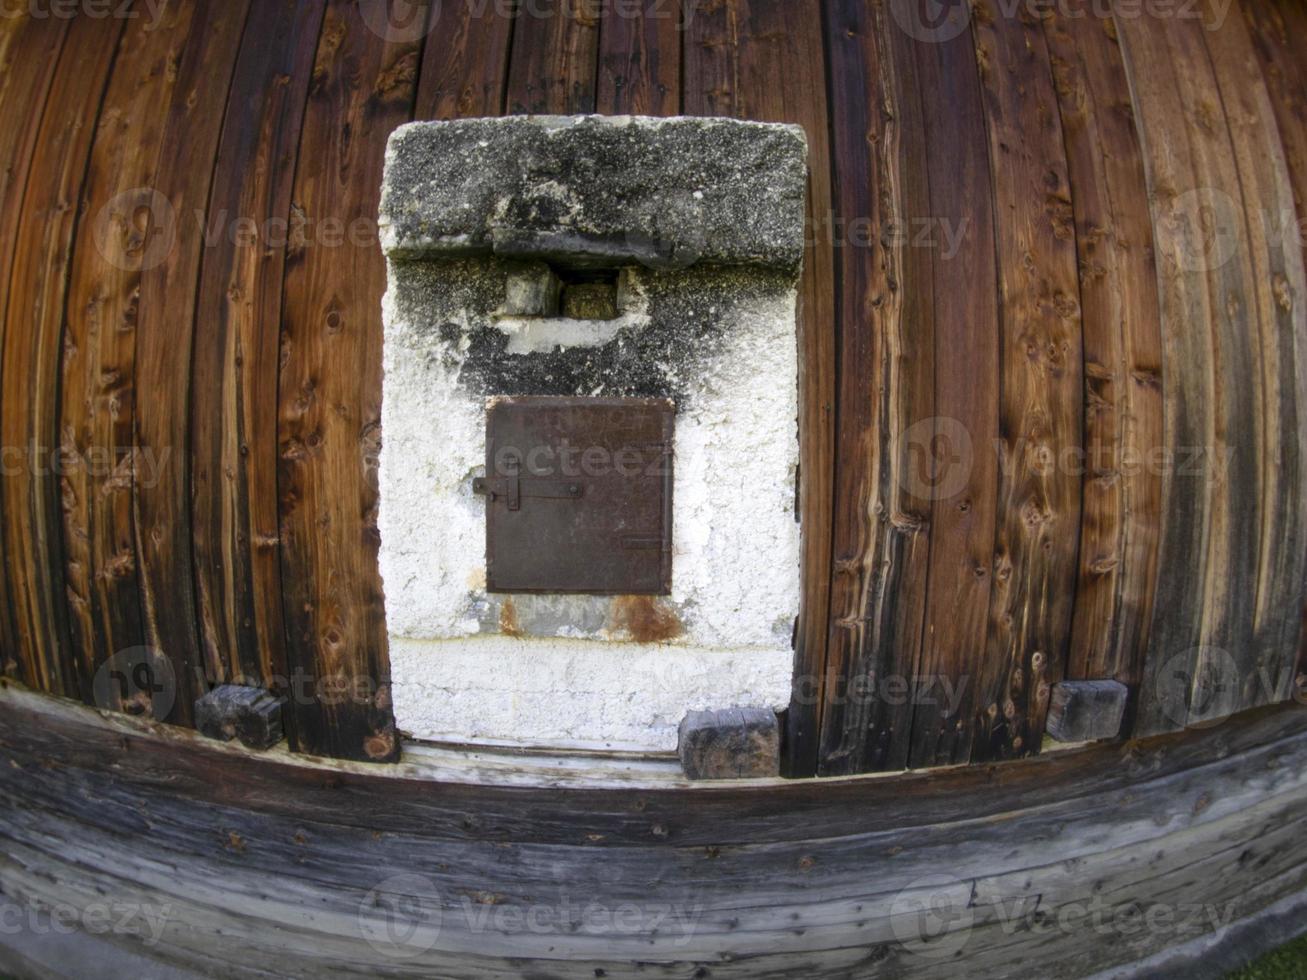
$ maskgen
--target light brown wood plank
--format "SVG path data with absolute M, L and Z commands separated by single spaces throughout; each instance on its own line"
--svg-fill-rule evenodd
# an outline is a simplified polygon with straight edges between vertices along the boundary
M 1085 360 L 1085 447 L 1079 571 L 1067 674 L 1076 679 L 1114 678 L 1136 691 L 1142 677 L 1156 578 L 1162 483 L 1161 469 L 1148 463 L 1163 445 L 1162 358 L 1154 248 L 1142 155 L 1114 20 L 1094 13 L 1087 0 L 1078 0 L 1044 24 L 1054 68 L 1076 226 Z
M 59 58 L 32 160 L 32 167 L 18 225 L 4 339 L 2 390 L 7 393 L 0 411 L 0 444 L 21 449 L 22 467 L 4 470 L 2 501 L 4 552 L 12 591 L 19 656 L 30 684 L 42 691 L 90 699 L 90 677 L 81 675 L 71 650 L 65 596 L 58 457 L 59 440 L 57 411 L 60 357 L 69 261 L 77 228 L 86 229 L 78 205 L 109 74 L 125 22 L 74 18 Z
M 1271 220 L 1273 237 L 1286 254 L 1286 258 L 1307 239 L 1307 70 L 1300 56 L 1301 39 L 1307 31 L 1307 10 L 1300 4 L 1278 0 L 1255 0 L 1243 6 L 1254 51 L 1268 91 L 1276 123 L 1276 131 L 1287 169 L 1293 201 L 1290 214 L 1280 213 Z M 1300 470 L 1307 459 L 1301 441 L 1307 433 L 1307 401 L 1300 386 L 1307 382 L 1307 334 L 1299 325 L 1293 334 L 1292 357 L 1298 386 L 1297 459 Z M 1307 694 L 1307 573 L 1285 584 L 1297 583 L 1297 593 L 1289 600 L 1301 609 L 1302 630 L 1297 641 L 1299 656 L 1293 692 L 1301 701 Z M 1290 292 L 1288 299 L 1296 319 L 1307 306 L 1307 294 Z M 1288 471 L 1292 466 L 1294 448 L 1291 434 L 1287 432 L 1281 465 Z M 1302 479 L 1298 481 L 1297 506 L 1303 506 Z M 1286 552 L 1284 559 L 1291 562 L 1296 557 Z M 1285 301 L 1282 289 L 1276 302 Z
M 191 415 L 191 481 L 195 575 L 200 635 L 206 675 L 211 684 L 238 680 L 283 691 L 288 687 L 279 553 L 276 431 L 280 317 L 285 256 L 291 228 L 291 188 L 298 156 L 301 126 L 324 8 L 322 0 L 261 0 L 253 5 L 235 68 L 216 164 L 197 306 Z
M 973 7 L 973 25 L 985 103 L 995 207 L 1000 321 L 1000 482 L 988 641 L 977 694 L 980 716 L 973 761 L 1024 756 L 1039 749 L 1052 685 L 1064 677 L 1076 581 L 1082 486 L 1077 465 L 1083 434 L 1083 352 L 1075 234 L 1065 148 L 1047 49 L 1038 19 L 1005 15 L 996 1 Z
M 1256 582 L 1250 635 L 1235 635 L 1232 641 L 1253 654 L 1240 665 L 1255 675 L 1243 679 L 1238 709 L 1288 698 L 1295 675 L 1301 601 L 1307 573 L 1307 476 L 1302 468 L 1307 457 L 1307 433 L 1302 414 L 1307 402 L 1307 364 L 1299 358 L 1307 341 L 1307 274 L 1304 270 L 1303 242 L 1297 228 L 1292 180 L 1267 86 L 1243 17 L 1231 16 L 1203 34 L 1224 105 L 1247 224 L 1248 327 L 1256 332 L 1261 357 L 1250 366 L 1260 377 L 1261 401 L 1252 407 L 1261 422 L 1261 469 L 1262 491 Z M 1217 10 L 1207 5 L 1208 22 L 1216 23 Z M 1251 544 L 1240 540 L 1237 546 L 1251 549 Z
M 145 644 L 132 485 L 138 462 L 134 449 L 134 417 L 138 399 L 136 344 L 144 272 L 165 261 L 184 230 L 168 199 L 157 190 L 161 147 L 196 6 L 187 4 L 163 7 L 158 21 L 139 19 L 129 22 L 113 72 L 95 141 L 83 196 L 85 215 L 73 254 L 63 353 L 60 417 L 61 449 L 69 463 L 62 482 L 66 571 L 72 642 L 83 676 L 90 676 L 115 653 Z M 111 690 L 114 701 L 133 713 L 151 713 L 152 690 Z
M 604 4 L 601 10 L 597 111 L 608 114 L 671 116 L 679 113 L 681 101 L 681 44 L 683 33 L 680 4 L 662 0 L 641 0 L 637 3 Z
M 579 114 L 595 112 L 597 89 L 600 7 L 591 0 L 533 0 L 520 6 L 515 22 L 508 77 L 507 112 L 511 114 Z
M 386 280 L 384 261 L 378 246 L 348 247 L 318 233 L 327 220 L 342 229 L 375 227 L 386 142 L 391 130 L 410 119 L 421 49 L 418 41 L 389 41 L 366 26 L 355 3 L 337 0 L 328 5 L 316 55 L 292 197 L 295 213 L 305 221 L 305 238 L 291 249 L 285 270 L 278 422 L 281 560 L 289 667 L 304 677 L 306 696 L 294 698 L 296 747 L 314 754 L 378 761 L 394 760 L 399 750 L 393 721 L 383 596 L 377 561 L 377 463 L 380 446 L 381 345 L 380 303 Z
M 935 426 L 913 441 L 914 467 L 932 496 L 930 553 L 923 646 L 917 673 L 938 690 L 945 680 L 957 694 L 915 704 L 909 762 L 914 768 L 969 761 L 978 714 L 985 707 L 977 703 L 978 680 L 986 645 L 998 487 L 995 445 L 998 438 L 999 322 L 992 185 L 978 66 L 970 32 L 964 29 L 951 39 L 916 44 L 928 162 L 931 218 L 956 239 L 934 260 Z
M 912 40 L 894 23 L 886 6 L 851 2 L 838 5 L 826 22 L 831 76 L 849 82 L 831 89 L 835 200 L 833 228 L 837 229 L 839 356 L 831 618 L 820 771 L 831 774 L 907 767 L 925 601 L 931 503 L 928 486 L 916 477 L 912 434 L 933 429 L 934 377 L 933 254 L 944 242 L 931 223 L 925 142 Z
M 37 6 L 28 10 L 8 11 L 0 26 L 0 133 L 5 134 L 0 146 L 0 290 L 0 330 L 4 330 L 15 284 L 11 282 L 20 217 L 39 130 L 58 58 L 68 29 L 68 20 L 39 15 Z M 25 582 L 11 580 L 11 575 L 22 575 L 19 556 L 11 555 L 7 541 L 0 538 L 0 676 L 15 676 L 37 687 L 56 683 L 35 655 L 31 641 L 20 632 L 25 620 L 16 614 Z M 11 475 L 20 479 L 42 464 L 30 458 L 23 442 L 5 442 L 0 445 L 0 468 L 7 476 L 0 484 L 0 507 L 17 506 L 3 498 Z M 26 393 L 23 386 L 5 386 L 0 397 L 0 416 L 18 409 L 12 403 Z M 0 352 L 16 340 L 0 334 Z
M 1219 314 L 1213 307 L 1202 222 L 1214 198 L 1207 194 L 1211 178 L 1199 164 L 1199 152 L 1193 145 L 1183 90 L 1201 84 L 1200 66 L 1187 64 L 1181 74 L 1165 30 L 1144 20 L 1119 15 L 1114 19 L 1123 50 L 1142 142 L 1157 252 L 1164 365 L 1165 462 L 1202 451 L 1198 467 L 1163 466 L 1163 502 L 1159 570 L 1149 650 L 1134 729 L 1140 735 L 1176 729 L 1187 724 L 1193 679 L 1200 670 L 1200 646 L 1209 634 L 1204 622 L 1209 579 L 1225 572 L 1210 565 L 1210 550 L 1216 521 L 1215 474 L 1209 460 L 1217 444 L 1218 412 L 1215 375 L 1216 338 L 1211 327 Z
M 834 459 L 835 343 L 833 240 L 827 224 L 831 206 L 831 174 L 826 95 L 822 74 L 812 69 L 823 62 L 820 10 L 814 0 L 731 0 L 722 4 L 695 8 L 685 39 L 686 68 L 683 101 L 687 115 L 722 115 L 762 121 L 794 123 L 804 127 L 809 145 L 809 247 L 806 252 L 798 302 L 799 362 L 800 516 L 803 536 L 802 603 L 795 635 L 795 693 L 787 718 L 787 765 L 793 775 L 811 775 L 817 770 L 828 624 Z

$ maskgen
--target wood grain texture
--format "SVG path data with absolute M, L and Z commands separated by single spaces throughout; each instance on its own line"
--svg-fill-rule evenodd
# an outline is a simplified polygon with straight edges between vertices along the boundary
M 794 695 L 787 715 L 783 766 L 794 777 L 817 772 L 828 626 L 834 462 L 835 361 L 834 252 L 836 237 L 831 225 L 831 157 L 826 97 L 822 78 L 811 70 L 823 58 L 822 15 L 817 3 L 770 0 L 732 0 L 726 3 L 694 7 L 694 17 L 686 26 L 683 104 L 686 115 L 718 115 L 803 126 L 809 144 L 808 237 L 798 301 L 800 486 L 803 594 L 795 636 Z
M 69 265 L 74 236 L 84 216 L 79 207 L 90 150 L 98 125 L 99 113 L 124 23 L 77 18 L 69 24 L 68 36 L 60 54 L 41 127 L 32 154 L 32 167 L 18 225 L 4 336 L 3 375 L 0 386 L 7 393 L 0 408 L 0 445 L 17 448 L 23 466 L 4 470 L 2 500 L 4 548 L 16 624 L 18 656 L 30 686 L 66 696 L 90 698 L 90 678 L 80 674 L 70 646 L 64 576 L 58 457 L 58 415 L 59 365 Z
M 1255 335 L 1253 374 L 1260 374 L 1261 402 L 1251 408 L 1260 421 L 1261 507 L 1252 619 L 1247 632 L 1232 636 L 1234 644 L 1248 649 L 1251 655 L 1239 663 L 1251 675 L 1243 677 L 1235 710 L 1290 697 L 1294 679 L 1304 579 L 1307 575 L 1307 496 L 1304 492 L 1307 433 L 1302 416 L 1307 398 L 1307 287 L 1302 236 L 1289 230 L 1297 227 L 1292 179 L 1278 131 L 1274 107 L 1243 17 L 1228 17 L 1203 35 L 1226 116 L 1246 223 L 1248 292 L 1246 317 L 1235 325 L 1235 340 L 1246 331 Z M 1253 542 L 1240 538 L 1232 547 L 1251 552 Z M 1215 23 L 1219 12 L 1209 4 L 1206 8 L 1208 23 Z
M 235 68 L 216 160 L 197 303 L 191 409 L 191 483 L 197 611 L 206 680 L 215 685 L 238 679 L 283 692 L 288 685 L 279 552 L 276 432 L 280 321 L 285 257 L 291 234 L 291 193 L 311 72 L 324 11 L 323 2 L 261 1 L 253 5 Z
M 1307 74 L 1299 54 L 1299 40 L 1307 29 L 1307 11 L 1301 5 L 1281 0 L 1257 0 L 1243 5 L 1255 56 L 1266 85 L 1287 170 L 1292 198 L 1291 213 L 1286 214 L 1283 207 L 1269 220 L 1273 254 L 1277 244 L 1287 257 L 1307 241 Z M 1302 629 L 1298 640 L 1299 656 L 1294 691 L 1300 700 L 1307 692 L 1307 591 L 1301 575 L 1294 579 L 1291 574 L 1285 585 L 1291 589 L 1297 583 L 1296 597 L 1288 599 L 1300 608 Z M 1277 303 L 1289 302 L 1295 322 L 1292 350 L 1299 385 L 1303 382 L 1307 360 L 1307 332 L 1296 321 L 1307 307 L 1307 293 L 1290 291 L 1287 298 L 1282 289 L 1277 292 Z M 1298 388 L 1298 438 L 1302 439 L 1307 412 L 1307 402 Z M 1299 443 L 1299 467 L 1307 459 Z M 1286 549 L 1282 559 L 1291 563 L 1295 557 Z M 1283 450 L 1286 460 L 1292 457 L 1292 445 Z M 1304 506 L 1303 494 L 1296 496 L 1296 506 Z M 1286 431 L 1286 441 L 1293 437 Z M 1299 548 L 1305 556 L 1307 548 Z
M 663 0 L 639 0 L 639 3 L 605 4 L 602 10 L 598 67 L 597 111 L 608 114 L 670 116 L 678 114 L 681 104 L 682 24 L 681 5 Z
M 972 758 L 978 761 L 1026 755 L 1039 750 L 1052 684 L 1064 677 L 1077 570 L 1082 486 L 1077 466 L 1083 435 L 1083 356 L 1075 231 L 1065 149 L 1048 53 L 1039 19 L 1006 15 L 996 2 L 974 7 L 972 20 L 984 97 L 995 213 L 1000 323 L 999 489 L 988 639 L 977 692 L 979 717 Z
M 842 3 L 830 12 L 826 30 L 832 77 L 858 81 L 831 90 L 834 224 L 842 236 L 837 251 L 838 385 L 831 619 L 820 770 L 825 775 L 907 767 L 924 610 L 931 504 L 927 487 L 915 477 L 912 434 L 933 428 L 934 383 L 933 248 L 923 242 L 923 232 L 932 236 L 924 134 L 915 55 L 910 38 L 894 24 L 884 4 Z
M 155 186 L 160 172 L 160 150 L 180 76 L 179 72 L 196 5 L 173 5 L 163 9 L 158 21 L 132 20 L 127 27 L 104 104 L 84 191 L 85 218 L 73 254 L 62 357 L 60 448 L 67 462 L 62 480 L 66 576 L 73 646 L 83 675 L 89 677 L 114 654 L 145 644 L 133 500 L 135 407 L 138 399 L 136 333 L 144 272 L 167 259 L 179 235 L 179 217 Z M 151 690 L 112 691 L 126 711 L 151 712 Z
M 488 2 L 483 5 L 467 2 L 443 4 L 431 14 L 428 41 L 424 47 L 414 117 L 419 120 L 469 118 L 501 115 L 505 108 L 508 56 L 515 20 L 502 2 Z
M 286 260 L 281 338 L 278 430 L 281 558 L 289 667 L 304 682 L 293 701 L 293 728 L 298 748 L 314 754 L 379 761 L 393 760 L 399 751 L 393 721 L 383 595 L 377 563 L 377 462 L 380 446 L 381 345 L 380 298 L 385 289 L 385 266 L 374 235 L 386 141 L 392 129 L 410 118 L 421 50 L 418 41 L 390 41 L 366 25 L 356 4 L 338 0 L 328 4 L 314 66 L 292 198 L 305 230 Z
M 0 143 L 0 291 L 0 357 L 23 338 L 12 335 L 27 329 L 25 322 L 10 326 L 9 309 L 14 306 L 14 267 L 22 207 L 42 119 L 68 25 L 66 20 L 41 15 L 35 6 L 28 11 L 7 11 L 0 27 L 0 131 L 5 137 Z M 0 676 L 13 676 L 39 686 L 59 680 L 49 675 L 44 662 L 23 630 L 27 620 L 19 613 L 25 589 L 19 555 L 11 553 L 7 534 L 0 538 Z M 0 483 L 0 508 L 7 510 L 20 504 L 5 498 L 11 484 L 28 475 L 38 463 L 31 459 L 22 440 L 13 443 L 6 439 L 0 445 L 0 471 L 6 475 Z M 0 400 L 0 419 L 18 409 L 16 402 L 26 394 L 25 387 L 5 385 Z
M 1162 483 L 1161 469 L 1146 463 L 1163 448 L 1162 359 L 1154 246 L 1140 145 L 1123 62 L 1112 18 L 1092 15 L 1089 3 L 1078 1 L 1044 23 L 1054 70 L 1076 228 L 1084 346 L 1084 468 L 1079 570 L 1066 675 L 1078 679 L 1116 679 L 1136 692 L 1143 675 L 1156 574 Z
M 1203 723 L 1257 703 L 1260 683 L 1253 633 L 1254 604 L 1262 544 L 1260 532 L 1265 505 L 1266 421 L 1261 415 L 1266 383 L 1260 366 L 1264 353 L 1244 205 L 1227 116 L 1203 39 L 1208 29 L 1201 20 L 1174 23 L 1164 36 L 1169 67 L 1174 71 L 1178 114 L 1169 123 L 1183 127 L 1188 146 L 1189 173 L 1177 183 L 1155 182 L 1155 223 L 1178 223 L 1184 251 L 1176 258 L 1189 292 L 1204 292 L 1208 345 L 1198 367 L 1210 387 L 1210 438 L 1200 441 L 1171 440 L 1172 484 L 1180 493 L 1205 498 L 1208 505 L 1203 531 L 1205 550 L 1199 638 L 1189 679 L 1187 724 Z M 1166 694 L 1183 672 L 1164 670 L 1151 689 Z M 1190 657 L 1189 649 L 1166 644 L 1156 653 L 1162 666 L 1173 656 Z M 1192 332 L 1193 317 L 1181 328 Z M 1198 465 L 1177 465 L 1192 458 Z
M 195 589 L 191 512 L 190 417 L 195 316 L 200 266 L 209 236 L 186 229 L 193 222 L 208 231 L 208 204 L 227 95 L 251 0 L 195 0 L 191 31 L 176 63 L 177 80 L 161 138 L 153 190 L 167 201 L 182 230 L 162 261 L 142 270 L 136 326 L 138 399 L 134 419 L 134 459 L 133 499 L 146 643 L 168 658 L 179 684 L 167 721 L 192 725 L 194 700 L 206 691 Z
M 965 943 L 969 960 L 996 975 L 1009 966 L 1045 976 L 1079 977 L 1087 964 L 1105 968 L 1138 959 L 1176 941 L 1170 930 L 1142 931 L 1151 943 L 1105 943 L 1098 928 L 1015 928 L 999 919 L 998 900 L 1049 913 L 1099 895 L 1108 908 L 1175 900 L 1233 905 L 1236 919 L 1304 886 L 1301 832 L 1307 815 L 1307 739 L 1301 710 L 1259 712 L 1236 732 L 1205 732 L 1057 753 L 1020 763 L 867 779 L 693 786 L 666 774 L 589 786 L 540 768 L 533 781 L 498 785 L 475 770 L 404 765 L 395 769 L 297 762 L 277 753 L 258 757 L 181 732 L 169 734 L 10 691 L 0 695 L 0 738 L 4 852 L 0 876 L 8 893 L 83 906 L 111 894 L 119 901 L 171 903 L 160 950 L 185 964 L 221 961 L 223 976 L 250 973 L 274 956 L 286 976 L 361 976 L 401 962 L 406 974 L 464 977 L 550 975 L 691 976 L 702 967 L 716 976 L 862 976 L 871 968 L 903 977 L 954 977 L 952 957 L 912 955 L 891 926 L 904 895 L 930 897 L 922 876 L 945 866 L 976 913 Z M 396 874 L 419 875 L 447 897 L 438 942 L 400 961 L 374 949 L 358 931 L 371 897 Z M 565 887 L 607 907 L 676 907 L 691 915 L 692 929 L 536 931 L 462 913 L 468 906 L 515 910 L 561 903 Z M 152 821 L 149 860 L 121 842 L 146 812 Z
M 1180 89 L 1193 80 L 1178 78 L 1166 34 L 1135 18 L 1117 17 L 1115 21 L 1125 59 L 1143 150 L 1157 253 L 1164 371 L 1165 459 L 1174 459 L 1178 448 L 1206 450 L 1216 444 L 1215 389 L 1211 369 L 1214 358 L 1214 339 L 1208 329 L 1193 329 L 1192 324 L 1211 324 L 1215 317 L 1207 287 L 1201 238 L 1194 237 L 1185 209 L 1199 213 L 1205 205 L 1199 190 L 1204 187 L 1184 122 L 1186 110 Z M 1163 465 L 1162 521 L 1158 573 L 1148 661 L 1133 729 L 1139 734 L 1170 730 L 1187 722 L 1189 682 L 1195 674 L 1203 631 L 1204 598 L 1208 573 L 1208 548 L 1213 509 L 1211 467 L 1200 464 L 1183 474 Z
M 976 53 L 968 30 L 949 40 L 916 44 L 930 188 L 930 217 L 942 231 L 950 228 L 957 241 L 934 255 L 933 300 L 935 323 L 935 425 L 913 441 L 916 472 L 932 499 L 928 588 L 919 675 L 937 685 L 945 680 L 959 693 L 955 699 L 935 698 L 915 705 L 909 759 L 913 768 L 970 761 L 978 713 L 986 708 L 977 701 L 978 679 L 986 646 L 998 488 L 997 458 L 1000 341 L 992 183 Z
M 515 21 L 507 86 L 507 111 L 511 114 L 580 114 L 595 112 L 597 87 L 600 15 L 600 5 L 590 0 L 531 0 L 519 8 Z

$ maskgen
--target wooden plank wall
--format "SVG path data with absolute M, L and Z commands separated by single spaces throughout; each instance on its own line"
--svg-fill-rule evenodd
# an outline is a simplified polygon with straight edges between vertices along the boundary
M 159 21 L 13 17 L 0 21 L 0 233 L 0 430 L 8 459 L 60 456 L 61 466 L 7 465 L 0 480 L 0 634 L 5 672 L 36 688 L 92 700 L 95 671 L 118 651 L 148 644 L 169 662 L 180 686 L 166 711 L 139 691 L 121 707 L 185 723 L 192 698 L 212 682 L 250 678 L 292 694 L 291 736 L 300 751 L 379 761 L 396 757 L 375 520 L 383 267 L 373 225 L 386 136 L 403 121 L 522 112 L 724 115 L 801 124 L 811 145 L 810 246 L 799 296 L 804 604 L 795 633 L 796 691 L 785 721 L 788 772 L 835 774 L 1015 757 L 1039 750 L 1049 685 L 1062 678 L 1115 677 L 1132 686 L 1136 733 L 1169 730 L 1291 695 L 1307 607 L 1306 372 L 1307 79 L 1296 50 L 1307 16 L 1292 0 L 1247 0 L 1225 21 L 1111 15 L 1085 0 L 1040 19 L 1007 17 L 997 0 L 921 25 L 886 0 L 733 0 L 685 4 L 534 0 L 530 5 L 382 2 L 203 0 L 163 7 Z
M 683 44 L 683 111 L 690 116 L 716 115 L 801 125 L 807 134 L 809 149 L 809 241 L 799 293 L 798 314 L 800 381 L 800 510 L 804 577 L 807 584 L 795 633 L 795 693 L 786 722 L 788 767 L 791 774 L 811 773 L 817 764 L 828 611 L 835 396 L 834 238 L 829 227 L 831 212 L 831 162 L 824 79 L 811 66 L 823 62 L 823 6 L 810 0 L 741 0 L 735 3 L 689 5 Z
M 26 332 L 21 319 L 22 306 L 11 301 L 19 246 L 28 247 L 30 239 L 22 236 L 20 222 L 29 176 L 34 166 L 45 109 L 68 29 L 68 22 L 23 11 L 14 16 L 7 14 L 0 28 L 0 131 L 6 135 L 0 153 L 0 281 L 6 288 L 0 303 L 0 370 L 22 371 L 22 351 L 14 349 L 24 343 Z M 6 532 L 0 544 L 4 560 L 0 562 L 0 672 L 46 690 L 62 690 L 64 670 L 56 658 L 22 639 L 23 620 L 28 611 L 21 601 L 15 603 L 16 590 L 27 586 L 21 574 L 15 575 L 10 566 L 18 565 L 24 544 Z M 2 444 L 5 456 L 0 467 L 5 475 L 0 485 L 0 507 L 7 516 L 23 505 L 20 483 L 33 466 L 25 453 L 26 440 L 5 438 Z M 45 174 L 36 170 L 36 180 L 39 184 Z M 15 390 L 6 382 L 4 392 Z M 6 518 L 6 529 L 14 522 Z

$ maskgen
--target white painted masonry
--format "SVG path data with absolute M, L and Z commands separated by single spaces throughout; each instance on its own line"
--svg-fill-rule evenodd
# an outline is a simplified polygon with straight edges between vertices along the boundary
M 676 727 L 688 710 L 727 706 L 784 707 L 790 698 L 793 626 L 799 603 L 799 528 L 794 514 L 798 461 L 796 299 L 793 275 L 745 268 L 653 270 L 634 263 L 623 265 L 622 311 L 615 322 L 498 317 L 509 280 L 524 264 L 495 256 L 394 254 L 384 307 L 385 349 L 380 529 L 395 714 L 400 730 L 421 738 L 670 750 L 676 745 Z M 485 499 L 472 493 L 471 480 L 485 471 L 485 400 L 495 394 L 667 395 L 676 401 L 673 513 L 673 588 L 670 597 L 638 600 L 670 628 L 661 643 L 631 633 L 621 598 L 593 596 L 502 596 L 485 591 Z M 541 386 L 554 376 L 531 360 L 548 357 L 573 374 L 564 391 Z M 622 372 L 586 367 L 593 351 L 602 351 Z M 632 381 L 630 358 L 642 358 Z

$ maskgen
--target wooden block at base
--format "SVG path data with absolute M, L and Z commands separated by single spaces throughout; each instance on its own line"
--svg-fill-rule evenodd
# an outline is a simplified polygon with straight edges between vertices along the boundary
M 1129 689 L 1125 685 L 1113 680 L 1078 680 L 1060 682 L 1053 687 L 1047 722 L 1047 733 L 1059 742 L 1081 742 L 1114 738 L 1119 734 Z
M 685 776 L 691 779 L 731 779 L 776 777 L 779 773 L 779 725 L 775 713 L 771 709 L 747 708 L 724 709 L 689 712 L 681 722 L 678 733 L 678 753 Z
M 220 685 L 195 701 L 196 728 L 205 736 L 225 741 L 237 738 L 246 747 L 254 749 L 267 749 L 282 739 L 282 701 L 264 689 L 234 685 Z

